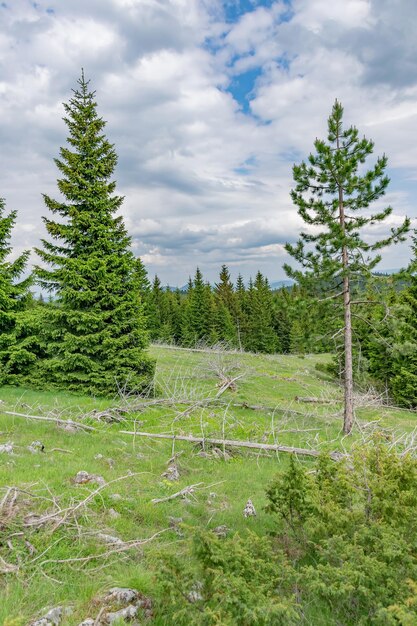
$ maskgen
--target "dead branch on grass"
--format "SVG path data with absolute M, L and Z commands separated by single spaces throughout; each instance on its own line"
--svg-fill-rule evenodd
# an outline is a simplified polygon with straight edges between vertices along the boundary
M 232 447 L 240 447 L 296 454 L 296 455 L 305 456 L 319 457 L 321 452 L 317 450 L 294 447 L 274 444 L 269 444 L 246 441 L 242 441 L 223 439 L 199 437 L 192 436 L 172 435 L 160 433 L 148 433 L 140 431 L 120 431 L 121 434 L 131 435 L 141 437 L 183 441 L 191 443 L 203 444 L 211 444 Z M 328 453 L 333 460 L 340 460 L 344 455 L 336 451 Z
M 138 539 L 115 544 L 115 547 L 102 553 L 93 554 L 83 557 L 75 557 L 64 559 L 47 559 L 39 563 L 39 567 L 41 568 L 48 564 L 62 564 L 77 563 L 79 564 L 88 562 L 94 560 L 106 558 L 125 552 L 134 548 L 137 548 L 149 543 L 162 534 L 170 530 L 170 528 L 166 528 L 155 533 L 151 537 L 144 539 Z
M 165 497 L 152 499 L 151 502 L 154 504 L 170 501 L 179 497 L 185 498 L 188 496 L 193 494 L 195 489 L 199 486 L 203 484 L 201 482 L 196 484 L 187 486 L 181 490 L 175 493 Z
M 97 429 L 93 427 L 68 419 L 55 418 L 46 416 L 40 416 L 20 413 L 12 411 L 2 411 L 3 414 L 16 417 L 19 417 L 31 420 L 35 420 L 51 422 L 55 423 L 61 426 L 73 428 L 88 431 L 97 431 Z
M 308 396 L 304 397 L 300 396 L 295 396 L 295 401 L 303 403 L 307 403 L 328 404 L 333 404 L 342 402 L 342 400 L 334 399 L 330 399 Z

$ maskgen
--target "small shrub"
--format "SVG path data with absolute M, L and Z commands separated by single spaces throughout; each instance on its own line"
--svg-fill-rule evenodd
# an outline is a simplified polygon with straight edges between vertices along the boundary
M 166 557 L 159 577 L 162 600 L 159 610 L 169 622 L 179 625 L 222 626 L 290 626 L 299 622 L 299 615 L 289 589 L 291 581 L 291 571 L 287 569 L 286 561 L 273 551 L 269 540 L 250 533 L 242 537 L 237 534 L 231 538 L 219 538 L 212 532 L 198 532 L 194 537 L 191 550 L 194 561 L 194 568 L 187 565 L 188 559 L 171 556 Z

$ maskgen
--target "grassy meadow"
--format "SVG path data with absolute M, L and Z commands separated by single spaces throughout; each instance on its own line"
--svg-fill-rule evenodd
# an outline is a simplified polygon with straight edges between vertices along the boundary
M 154 572 L 160 552 L 181 551 L 184 539 L 194 526 L 214 528 L 225 524 L 232 532 L 250 528 L 256 532 L 267 531 L 272 521 L 264 511 L 266 486 L 275 473 L 288 462 L 288 454 L 219 446 L 197 445 L 179 441 L 154 439 L 125 434 L 121 431 L 137 431 L 264 442 L 324 451 L 346 450 L 379 430 L 394 440 L 408 435 L 417 425 L 417 413 L 383 406 L 371 393 L 357 397 L 357 424 L 353 437 L 342 437 L 342 388 L 315 367 L 317 363 L 325 363 L 330 357 L 325 355 L 295 356 L 272 356 L 187 350 L 153 345 L 150 352 L 157 360 L 156 385 L 146 400 L 122 397 L 103 399 L 9 387 L 0 388 L 0 444 L 13 444 L 13 453 L 0 452 L 0 532 L 5 539 L 0 541 L 0 624 L 25 625 L 48 608 L 61 604 L 73 606 L 73 612 L 62 623 L 71 626 L 97 614 L 95 597 L 112 586 L 133 587 L 155 598 Z M 170 496 L 190 485 L 198 485 L 187 498 L 178 497 L 155 504 L 151 500 Z M 83 470 L 106 481 L 75 484 L 75 475 Z M 242 512 L 249 497 L 258 511 L 256 517 L 245 518 Z M 82 430 L 59 421 L 74 420 L 95 430 Z M 50 417 L 58 421 L 38 421 L 12 413 Z M 36 440 L 45 446 L 44 451 L 31 451 L 27 448 Z M 180 476 L 170 481 L 168 468 L 175 466 Z M 300 457 L 301 462 L 313 465 L 315 459 Z M 109 543 L 108 536 L 119 539 L 122 543 Z

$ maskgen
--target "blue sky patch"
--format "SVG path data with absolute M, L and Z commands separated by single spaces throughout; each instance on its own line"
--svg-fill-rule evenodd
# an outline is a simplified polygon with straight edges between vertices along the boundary
M 257 78 L 261 75 L 262 71 L 260 68 L 254 68 L 232 78 L 231 82 L 227 90 L 239 104 L 243 112 L 248 113 L 250 112 L 250 100 Z
M 269 8 L 275 4 L 275 0 L 227 0 L 224 4 L 224 9 L 226 21 L 230 23 L 233 23 L 238 21 L 240 17 L 246 13 L 254 11 L 259 7 Z M 290 21 L 294 14 L 292 7 L 292 0 L 284 0 L 283 4 L 287 6 L 287 10 L 282 13 L 280 17 L 280 22 L 285 22 Z

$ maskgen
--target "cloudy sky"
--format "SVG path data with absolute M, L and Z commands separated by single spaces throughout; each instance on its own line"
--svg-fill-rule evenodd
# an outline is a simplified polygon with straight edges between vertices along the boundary
M 107 132 L 120 158 L 116 174 L 119 192 L 125 195 L 123 213 L 132 236 L 135 252 L 142 257 L 151 275 L 157 273 L 165 284 L 182 285 L 198 263 L 207 279 L 214 280 L 222 263 L 227 263 L 235 277 L 239 271 L 247 278 L 259 268 L 272 280 L 283 278 L 284 242 L 295 240 L 302 225 L 289 198 L 292 163 L 301 161 L 312 150 L 315 137 L 325 137 L 326 120 L 336 97 L 344 104 L 346 124 L 355 124 L 359 131 L 375 141 L 375 154 L 388 154 L 391 184 L 384 201 L 395 209 L 387 229 L 407 215 L 416 219 L 417 163 L 417 4 L 414 0 L 136 0 L 6 0 L 0 3 L 0 194 L 19 215 L 13 241 L 17 251 L 34 246 L 44 234 L 42 193 L 56 195 L 57 171 L 53 161 L 66 138 L 62 102 L 68 99 L 83 66 L 97 94 L 100 114 L 108 121 Z M 408 261 L 409 243 L 385 252 L 381 268 L 397 268 Z

